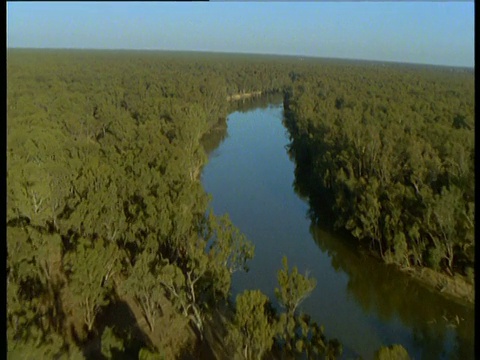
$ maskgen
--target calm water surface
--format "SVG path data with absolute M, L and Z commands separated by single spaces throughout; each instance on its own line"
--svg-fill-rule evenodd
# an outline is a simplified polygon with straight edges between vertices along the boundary
M 474 359 L 474 310 L 446 300 L 418 285 L 407 276 L 353 249 L 349 241 L 313 223 L 308 215 L 309 207 L 307 199 L 303 199 L 294 191 L 295 163 L 289 157 L 286 147 L 289 143 L 288 134 L 282 124 L 283 110 L 280 96 L 238 105 L 238 109 L 228 117 L 227 125 L 205 138 L 205 146 L 209 155 L 209 162 L 203 170 L 202 181 L 206 191 L 213 196 L 211 205 L 215 214 L 229 214 L 233 222 L 255 245 L 255 258 L 249 263 L 250 271 L 246 273 L 235 273 L 233 279 L 233 296 L 246 289 L 259 288 L 275 302 L 274 290 L 277 285 L 276 275 L 283 255 L 287 255 L 290 266 L 297 266 L 301 272 L 308 271 L 317 281 L 316 289 L 300 308 L 311 315 L 320 324 L 324 324 L 327 337 L 337 337 L 344 346 L 344 359 L 361 356 L 365 359 L 372 359 L 375 352 L 381 345 L 402 344 L 414 359 Z

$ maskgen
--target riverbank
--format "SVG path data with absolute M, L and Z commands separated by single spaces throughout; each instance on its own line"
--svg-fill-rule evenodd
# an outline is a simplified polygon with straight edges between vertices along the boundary
M 401 268 L 400 270 L 406 273 L 417 281 L 428 288 L 437 292 L 442 296 L 460 304 L 473 307 L 475 303 L 475 293 L 474 284 L 469 283 L 463 276 L 456 274 L 453 277 L 448 275 L 437 272 L 429 268 L 411 268 Z
M 206 191 L 212 195 L 212 208 L 219 213 L 227 211 L 237 226 L 251 238 L 255 245 L 255 257 L 249 264 L 250 271 L 235 278 L 233 294 L 237 294 L 245 289 L 258 288 L 272 297 L 279 257 L 284 253 L 291 263 L 299 267 L 299 272 L 309 271 L 317 280 L 317 288 L 303 304 L 302 311 L 311 315 L 313 320 L 324 326 L 327 336 L 339 339 L 346 350 L 346 356 L 372 358 L 380 346 L 398 343 L 405 347 L 411 356 L 417 358 L 429 351 L 434 341 L 437 352 L 458 353 L 467 359 L 473 340 L 473 311 L 430 290 L 392 265 L 387 265 L 368 255 L 368 245 L 363 250 L 365 257 L 353 248 L 358 242 L 316 226 L 316 216 L 327 222 L 325 211 L 326 203 L 319 203 L 320 210 L 314 215 L 306 197 L 297 190 L 303 177 L 298 173 L 295 160 L 291 153 L 286 153 L 285 145 L 290 141 L 281 122 L 283 112 L 280 103 L 255 109 L 243 108 L 243 104 L 257 103 L 257 99 L 237 102 L 242 106 L 242 111 L 237 111 L 233 108 L 237 103 L 232 102 L 232 111 L 228 123 L 228 135 L 211 157 L 202 174 L 202 182 Z M 459 344 L 436 336 L 446 329 L 453 332 Z M 427 329 L 429 337 L 417 342 L 410 340 L 422 335 Z M 223 345 L 211 340 L 213 336 L 205 336 L 213 347 Z M 460 323 L 453 323 L 458 314 Z M 434 326 L 428 326 L 432 320 L 436 322 Z M 221 326 L 214 324 L 215 331 Z M 429 333 L 435 327 L 435 333 Z M 215 353 L 220 354 L 219 348 Z
M 325 208 L 333 209 L 335 201 L 331 188 L 322 187 L 322 189 L 316 188 L 317 184 L 320 183 L 318 174 L 314 174 L 312 170 L 315 157 L 320 158 L 317 154 L 318 143 L 310 137 L 303 135 L 298 135 L 297 120 L 295 116 L 289 108 L 289 103 L 290 99 L 287 95 L 284 100 L 284 108 L 287 113 L 287 117 L 285 121 L 285 125 L 293 138 L 292 144 L 293 152 L 297 166 L 297 177 L 302 176 L 306 178 L 296 181 L 302 184 L 303 191 L 310 200 L 310 205 L 314 210 L 316 214 L 318 209 L 324 218 L 325 216 Z M 383 259 L 378 252 L 368 251 L 364 251 L 379 261 L 392 265 L 400 271 L 406 273 L 422 286 L 436 293 L 442 297 L 452 301 L 463 306 L 473 307 L 475 302 L 474 280 L 467 277 L 456 272 L 453 276 L 441 271 L 436 271 L 431 268 L 414 266 L 404 267 L 398 264 L 394 264 L 392 259 Z M 328 217 L 334 224 L 337 216 L 343 216 L 330 211 Z M 357 242 L 358 240 L 350 231 L 346 231 L 352 242 Z M 348 220 L 357 219 L 362 218 L 350 215 Z M 333 230 L 338 233 L 338 229 Z M 363 180 L 361 178 L 359 185 Z
M 402 267 L 393 263 L 386 263 L 390 266 L 393 266 L 396 270 L 407 275 L 419 284 L 438 295 L 443 297 L 460 305 L 473 308 L 475 304 L 475 286 L 474 282 L 470 282 L 467 277 L 456 273 L 452 276 L 434 270 L 426 267 L 417 267 L 413 266 L 407 267 Z M 375 258 L 375 261 L 385 263 L 378 254 L 370 251 L 357 249 L 362 252 L 367 256 Z
M 261 96 L 263 92 L 259 91 L 252 91 L 254 92 L 235 94 L 226 97 L 227 102 L 228 101 L 234 101 L 246 99 L 253 97 Z

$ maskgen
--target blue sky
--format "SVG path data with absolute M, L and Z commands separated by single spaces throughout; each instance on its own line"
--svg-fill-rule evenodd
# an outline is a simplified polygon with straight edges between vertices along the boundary
M 64 48 L 138 49 L 187 50 L 282 54 L 404 62 L 474 67 L 474 2 L 464 2 L 223 2 L 208 3 L 192 2 L 117 2 L 51 2 L 7 2 L 7 47 Z

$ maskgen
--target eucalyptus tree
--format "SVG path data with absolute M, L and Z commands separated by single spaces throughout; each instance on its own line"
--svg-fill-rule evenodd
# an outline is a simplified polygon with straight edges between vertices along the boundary
M 247 360 L 256 359 L 262 359 L 264 355 L 270 351 L 274 343 L 274 338 L 277 332 L 276 320 L 269 313 L 268 308 L 269 298 L 258 290 L 246 290 L 237 296 L 235 302 L 236 306 L 234 318 L 229 330 L 226 340 L 227 343 L 231 344 L 242 357 Z
M 92 243 L 89 239 L 80 238 L 76 247 L 67 253 L 64 258 L 65 265 L 65 270 L 68 281 L 67 291 L 76 311 L 80 311 L 88 331 L 92 331 L 96 317 L 102 306 L 106 306 L 109 302 L 108 296 L 112 289 L 112 281 L 108 282 L 108 278 L 117 266 L 120 254 L 117 247 L 107 241 L 97 240 Z

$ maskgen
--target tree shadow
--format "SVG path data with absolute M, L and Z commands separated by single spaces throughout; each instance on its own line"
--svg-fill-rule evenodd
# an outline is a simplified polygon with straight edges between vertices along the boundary
M 137 359 L 141 348 L 145 347 L 152 348 L 153 346 L 149 338 L 138 325 L 136 317 L 127 302 L 114 295 L 108 306 L 102 309 L 101 313 L 97 315 L 93 331 L 89 335 L 85 342 L 82 343 L 82 351 L 86 359 L 106 359 L 101 350 L 102 346 L 102 335 L 106 327 L 112 328 L 115 336 L 123 342 L 124 346 L 124 350 L 111 349 L 112 359 Z

